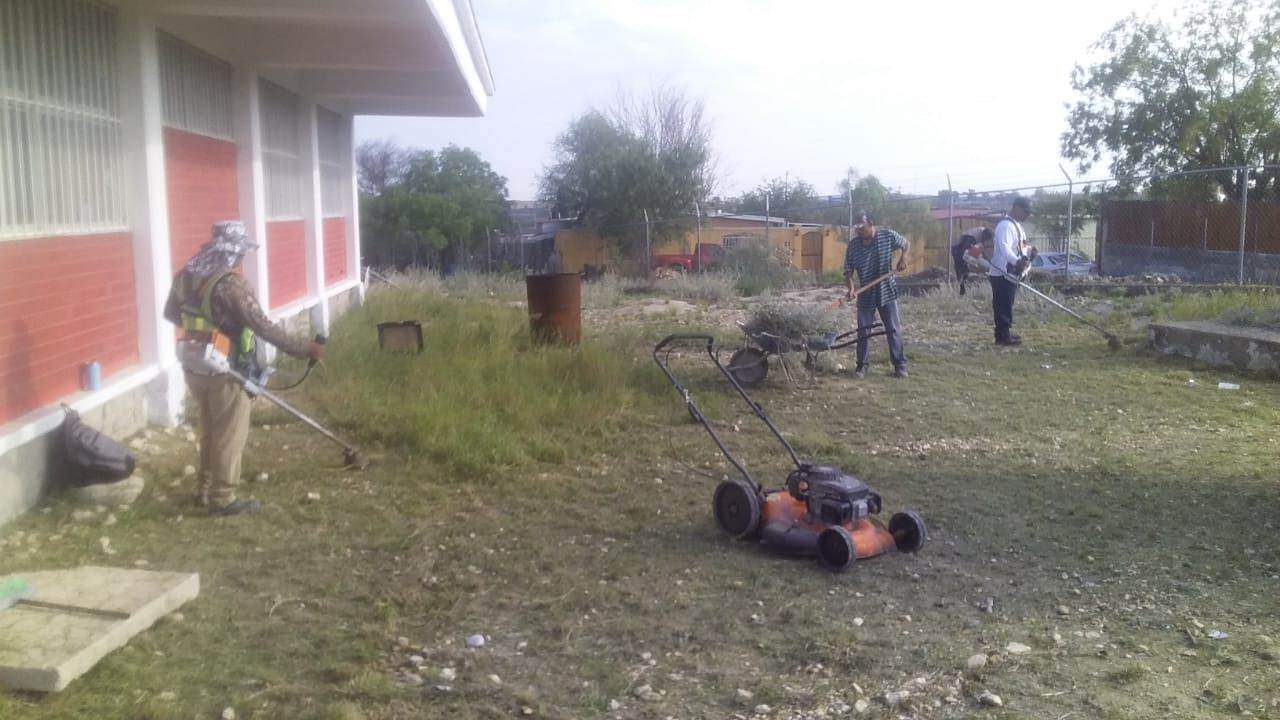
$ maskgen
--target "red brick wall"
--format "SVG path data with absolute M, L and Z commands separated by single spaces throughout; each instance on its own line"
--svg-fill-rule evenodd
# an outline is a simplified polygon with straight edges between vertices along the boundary
M 334 285 L 348 279 L 347 260 L 347 249 L 345 229 L 345 218 L 325 218 L 323 222 L 325 283 L 326 287 Z
M 237 168 L 237 149 L 234 143 L 170 128 L 164 128 L 164 140 L 172 264 L 175 273 L 202 245 L 210 240 L 211 226 L 218 221 L 239 219 Z
M 292 221 L 276 221 L 267 223 L 267 245 L 268 289 L 271 309 L 278 308 L 305 296 L 307 292 L 305 234 L 305 225 L 302 220 Z
M 131 234 L 124 233 L 0 241 L 0 424 L 48 404 L 80 389 L 81 364 L 96 360 L 102 364 L 103 379 L 139 360 L 137 318 Z

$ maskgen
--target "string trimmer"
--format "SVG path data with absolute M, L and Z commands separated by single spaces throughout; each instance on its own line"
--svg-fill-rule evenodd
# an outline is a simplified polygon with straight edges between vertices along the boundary
M 735 539 L 758 541 L 785 554 L 816 557 L 831 571 L 845 571 L 857 561 L 891 551 L 916 552 L 928 538 L 923 518 L 913 510 L 892 515 L 887 526 L 872 517 L 881 511 L 881 497 L 859 479 L 836 468 L 801 460 L 759 404 L 752 400 L 730 371 L 719 361 L 711 335 L 669 335 L 653 348 L 653 359 L 684 400 L 689 414 L 704 427 L 711 439 L 741 477 L 720 482 L 713 497 L 714 516 L 721 530 Z M 684 342 L 705 343 L 705 351 L 715 366 L 787 452 L 796 468 L 789 473 L 783 488 L 768 489 L 755 481 L 722 441 L 685 386 L 681 384 L 668 367 L 666 358 L 676 344 Z
M 1108 347 L 1112 350 L 1119 350 L 1122 346 L 1121 340 L 1114 334 L 1076 312 L 1025 282 L 1022 277 L 993 266 L 986 258 L 981 256 L 981 245 L 975 245 L 969 253 L 970 257 L 977 261 L 983 268 L 989 270 L 993 268 L 1006 279 L 1017 284 L 1044 301 L 1066 313 L 1078 321 L 1100 333 L 1107 339 Z
M 227 358 L 211 344 L 183 340 L 178 345 L 179 358 L 184 368 L 194 373 L 206 375 L 228 375 L 238 382 L 251 397 L 262 396 L 339 446 L 343 450 L 344 466 L 356 469 L 366 469 L 369 463 L 359 450 L 342 439 L 274 393 L 266 385 L 266 374 L 260 377 L 249 378 L 232 368 Z M 283 390 L 296 387 L 308 376 L 317 361 L 312 358 L 303 377 Z M 326 337 L 318 334 L 314 340 L 323 345 Z

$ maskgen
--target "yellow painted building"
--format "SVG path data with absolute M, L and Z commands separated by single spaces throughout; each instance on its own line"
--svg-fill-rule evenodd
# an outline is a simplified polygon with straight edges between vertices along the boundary
M 779 249 L 784 256 L 789 256 L 793 266 L 813 273 L 815 278 L 842 274 L 846 247 L 846 227 L 830 225 L 799 225 L 783 226 L 782 221 L 774 219 L 766 228 L 764 219 L 739 216 L 711 216 L 704 219 L 702 229 L 689 228 L 677 239 L 655 238 L 651 251 L 653 255 L 689 255 L 694 253 L 697 243 L 722 246 L 727 249 L 750 243 L 768 244 Z M 617 269 L 610 260 L 607 242 L 590 229 L 569 229 L 556 231 L 555 242 L 565 272 L 581 272 L 587 265 Z M 913 244 L 906 274 L 912 274 L 931 266 L 946 263 L 945 247 L 938 252 L 924 241 L 908 238 Z
M 606 241 L 592 229 L 576 228 L 555 231 L 555 248 L 560 256 L 561 272 L 582 273 L 587 267 L 602 268 L 609 267 L 609 254 Z

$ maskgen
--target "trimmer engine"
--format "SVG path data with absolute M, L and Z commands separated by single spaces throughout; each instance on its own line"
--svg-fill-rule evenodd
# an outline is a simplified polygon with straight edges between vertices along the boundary
M 846 474 L 837 467 L 802 463 L 800 467 L 792 472 L 787 478 L 787 489 L 796 500 L 804 502 L 812 519 L 829 525 L 844 525 L 881 512 L 881 497 L 855 476 Z

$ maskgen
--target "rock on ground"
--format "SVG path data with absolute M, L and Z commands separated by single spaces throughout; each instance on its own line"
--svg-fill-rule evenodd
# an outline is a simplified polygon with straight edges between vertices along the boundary
M 73 499 L 80 504 L 96 506 L 100 505 L 111 506 L 130 505 L 138 498 L 145 486 L 145 480 L 140 476 L 135 475 L 115 483 L 94 485 L 81 488 L 75 488 L 70 491 Z

